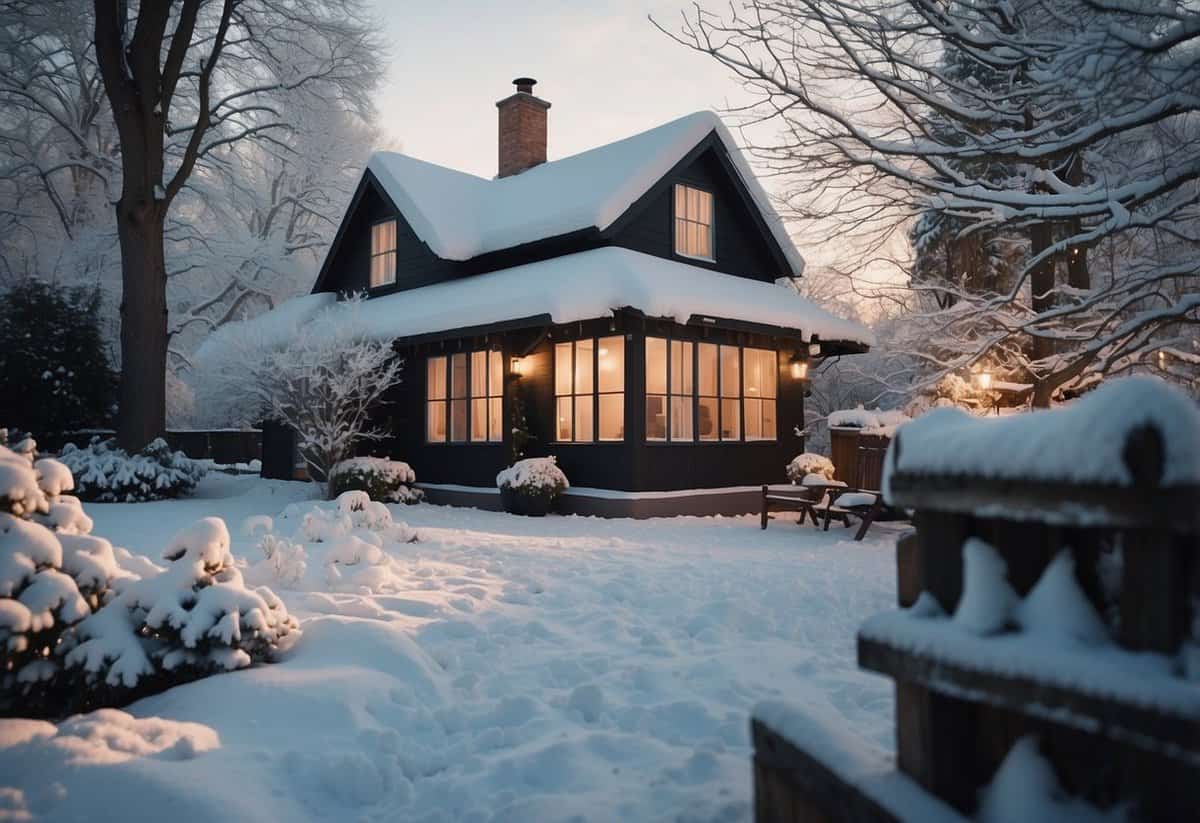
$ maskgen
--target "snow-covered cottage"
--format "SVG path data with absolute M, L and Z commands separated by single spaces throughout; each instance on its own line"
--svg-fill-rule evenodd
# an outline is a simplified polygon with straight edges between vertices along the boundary
M 870 331 L 826 313 L 777 281 L 802 275 L 804 261 L 719 117 L 703 111 L 580 154 L 546 162 L 548 103 L 533 94 L 534 79 L 521 78 L 499 108 L 499 174 L 488 180 L 396 153 L 380 152 L 371 158 L 308 299 L 310 308 L 341 293 L 365 290 L 367 323 L 407 358 L 406 376 L 386 411 L 395 437 L 374 449 L 408 461 L 432 500 L 494 507 L 496 473 L 510 462 L 514 427 L 529 433 L 529 454 L 554 454 L 573 484 L 564 506 L 580 512 L 629 513 L 744 511 L 756 507 L 755 485 L 783 480 L 787 461 L 800 451 L 808 358 L 866 351 Z M 287 440 L 269 432 L 264 443 L 264 475 L 290 477 L 294 460 Z

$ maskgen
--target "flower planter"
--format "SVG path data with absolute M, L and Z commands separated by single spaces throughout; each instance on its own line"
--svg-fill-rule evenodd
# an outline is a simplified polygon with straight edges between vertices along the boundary
M 517 488 L 509 487 L 500 487 L 500 494 L 501 501 L 504 511 L 513 514 L 534 517 L 543 517 L 551 511 L 553 504 L 553 498 L 547 495 L 526 493 Z

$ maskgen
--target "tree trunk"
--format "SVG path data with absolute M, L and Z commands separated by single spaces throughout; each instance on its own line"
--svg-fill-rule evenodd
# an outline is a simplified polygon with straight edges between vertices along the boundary
M 167 342 L 166 274 L 163 238 L 165 211 L 154 198 L 132 197 L 127 190 L 115 207 L 122 260 L 121 345 L 122 360 L 119 399 L 118 444 L 130 452 L 140 449 L 155 438 L 165 435 L 165 381 Z
M 1045 259 L 1030 271 L 1031 302 L 1034 313 L 1040 315 L 1054 306 L 1055 262 L 1052 256 Z M 1029 229 L 1031 258 L 1036 258 L 1052 245 L 1053 239 L 1052 224 L 1044 219 L 1031 225 Z M 1032 343 L 1032 359 L 1036 361 L 1049 357 L 1054 351 L 1053 339 L 1034 337 Z M 1052 388 L 1047 387 L 1044 380 L 1035 377 L 1035 385 L 1032 402 L 1034 407 L 1048 407 L 1050 403 L 1049 395 Z M 1034 122 L 1031 110 L 1027 108 L 1024 114 L 1026 130 L 1032 130 Z M 1045 193 L 1045 184 L 1037 183 L 1033 186 L 1032 193 Z M 1047 168 L 1047 164 L 1043 161 L 1037 165 L 1043 170 Z

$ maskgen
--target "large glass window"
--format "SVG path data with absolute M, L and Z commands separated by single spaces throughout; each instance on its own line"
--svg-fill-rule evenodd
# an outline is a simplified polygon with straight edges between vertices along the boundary
M 677 254 L 707 260 L 713 260 L 713 196 L 709 192 L 682 184 L 676 184 L 674 189 L 675 195 L 675 250 Z
M 555 394 L 556 414 L 555 439 L 560 442 L 620 441 L 624 439 L 624 338 L 619 336 L 558 343 L 555 347 Z
M 648 440 L 690 441 L 694 439 L 693 417 L 695 401 L 694 378 L 694 343 L 685 341 L 648 337 L 646 341 L 646 436 Z
M 718 345 L 709 343 L 699 343 L 697 347 L 697 430 L 698 438 L 703 441 L 713 441 L 718 439 L 719 431 Z
M 430 442 L 500 442 L 503 438 L 502 403 L 503 393 L 503 360 L 500 351 L 478 351 L 427 358 L 426 438 Z
M 776 438 L 776 400 L 778 371 L 776 352 L 769 350 L 745 348 L 744 353 L 744 396 L 745 440 L 772 440 Z
M 373 288 L 394 283 L 396 278 L 396 259 L 397 227 L 395 219 L 373 224 L 371 230 L 370 269 L 369 287 Z
M 625 436 L 624 426 L 625 414 L 624 387 L 625 341 L 623 336 L 599 338 L 597 352 L 598 431 L 598 440 L 603 441 L 623 441 Z
M 478 351 L 471 354 L 470 378 L 471 385 L 470 428 L 470 440 L 475 441 L 486 441 L 499 442 L 502 438 L 502 406 L 503 384 L 502 357 L 500 351 Z
M 468 406 L 467 355 L 463 353 L 458 353 L 451 356 L 450 361 L 450 442 L 462 442 L 466 440 Z
M 741 436 L 741 388 L 740 349 L 735 346 L 720 346 L 720 377 L 721 415 L 720 436 L 722 440 L 739 440 Z
M 443 356 L 427 358 L 427 411 L 426 415 L 427 429 L 426 439 L 431 442 L 443 442 L 447 440 L 447 358 Z
M 777 356 L 775 351 L 647 337 L 646 342 L 646 439 L 650 441 L 673 441 L 762 440 L 776 439 Z

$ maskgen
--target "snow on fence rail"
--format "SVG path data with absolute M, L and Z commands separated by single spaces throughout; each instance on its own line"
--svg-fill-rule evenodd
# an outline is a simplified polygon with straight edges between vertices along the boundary
M 925 818 L 1025 819 L 1033 807 L 1048 819 L 1073 818 L 1088 807 L 1149 820 L 1189 819 L 1200 804 L 1200 461 L 1200 410 L 1186 397 L 1156 380 L 1122 380 L 1063 410 L 1032 414 L 1011 422 L 949 420 L 951 429 L 938 436 L 938 416 L 931 413 L 899 431 L 889 450 L 885 493 L 888 504 L 916 510 L 916 528 L 897 543 L 899 610 L 872 617 L 858 631 L 858 664 L 896 680 L 897 771 L 880 770 L 878 753 L 834 736 L 808 736 L 821 723 L 802 707 L 762 706 L 753 720 L 757 820 L 799 820 L 804 809 L 862 820 Z M 1035 463 L 1027 441 L 1035 441 L 1044 459 Z

